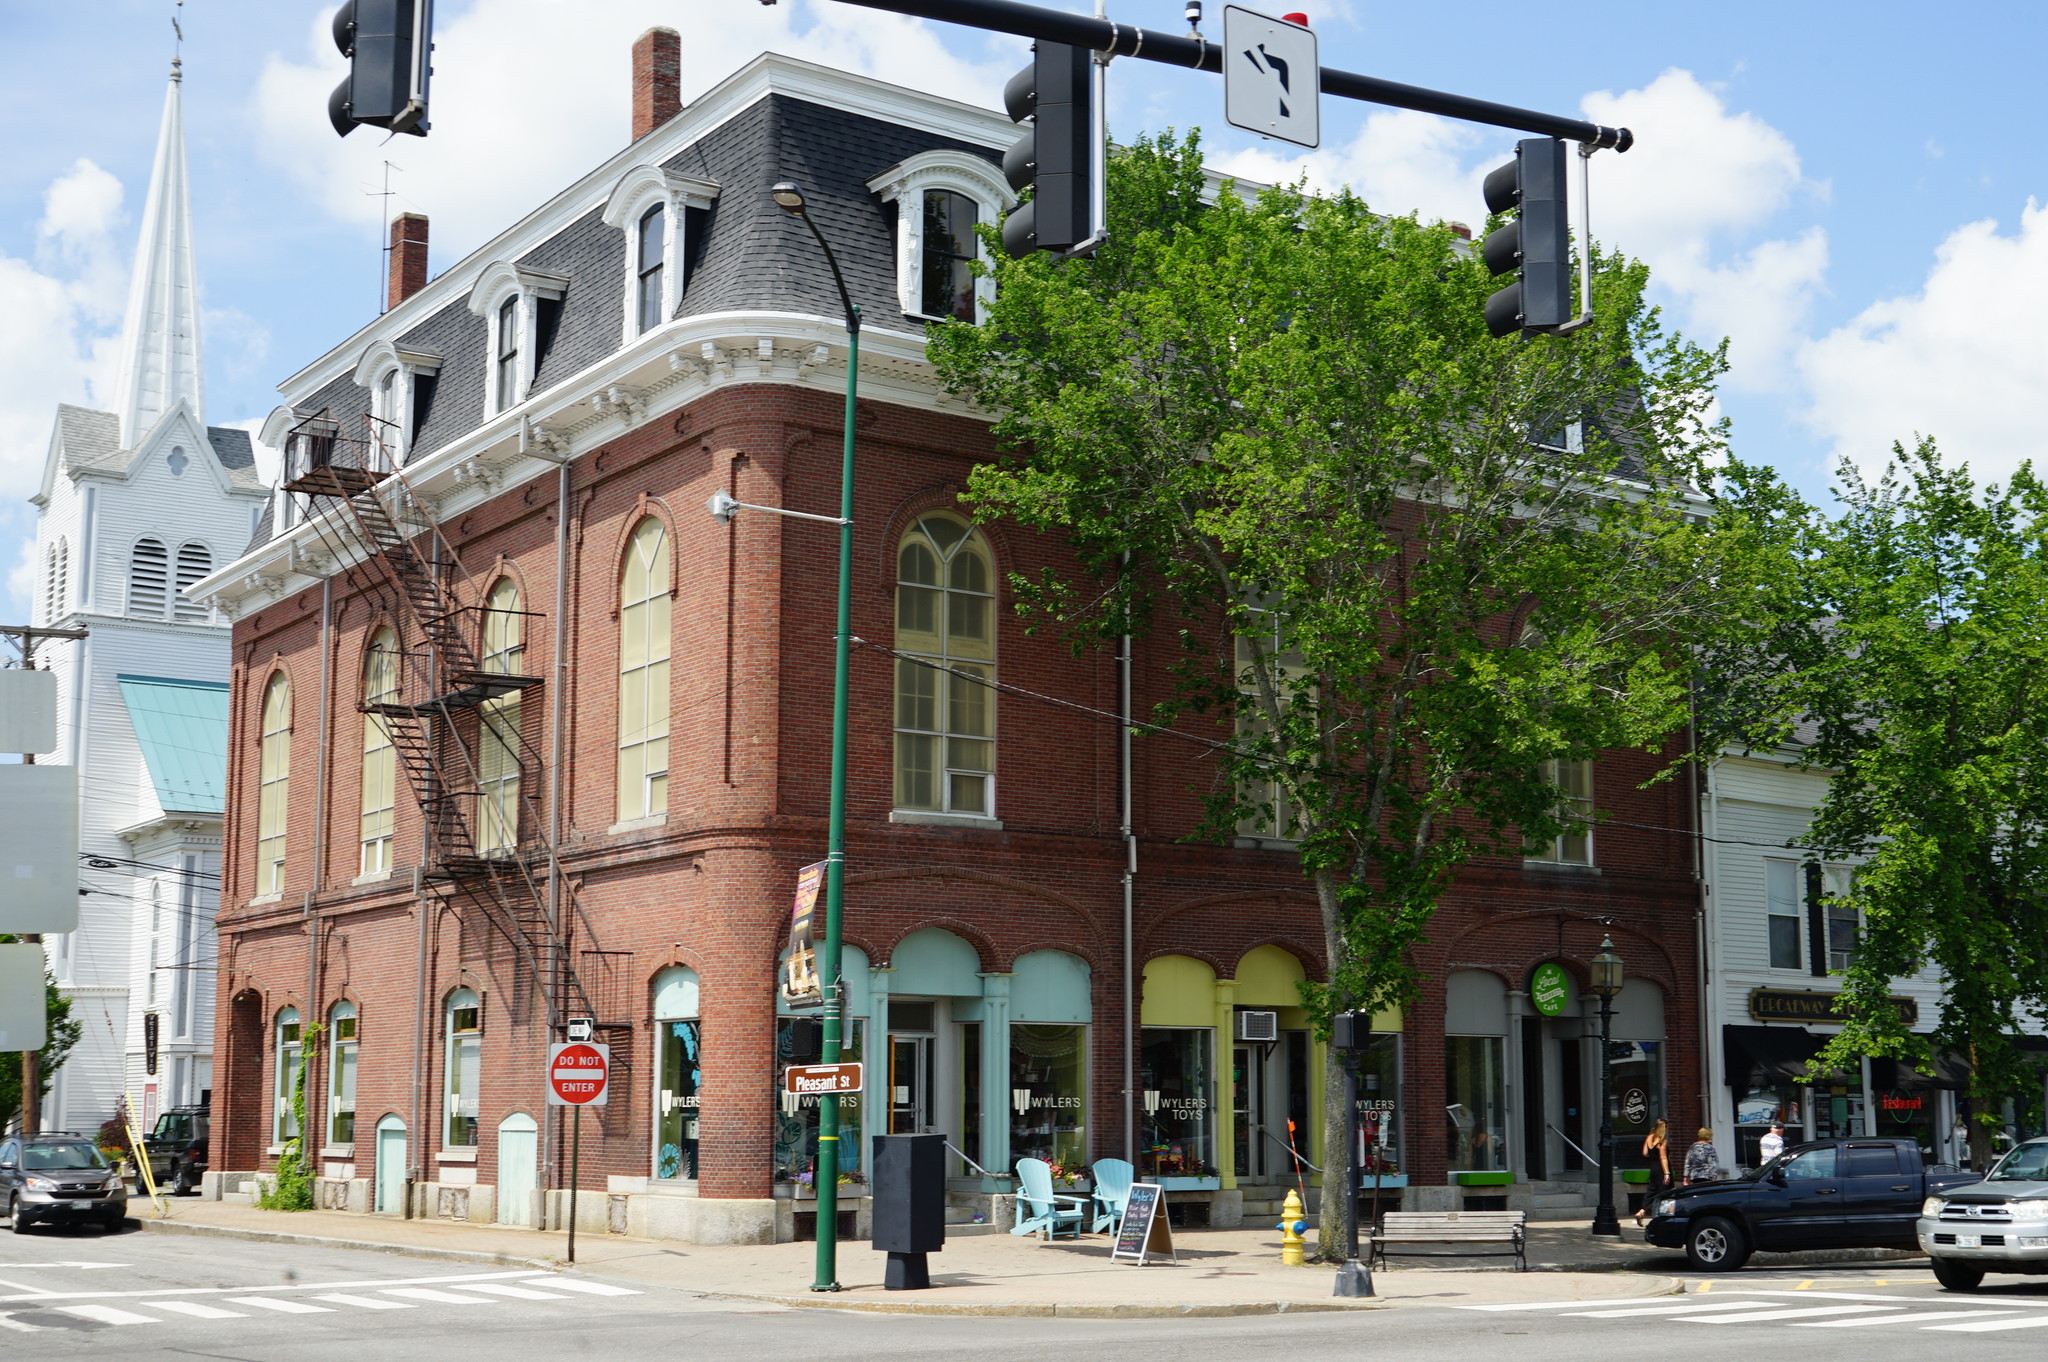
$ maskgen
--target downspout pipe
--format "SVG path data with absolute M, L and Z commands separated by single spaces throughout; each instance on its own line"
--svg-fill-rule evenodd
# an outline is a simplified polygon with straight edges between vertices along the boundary
M 1137 866 L 1137 844 L 1133 829 L 1132 671 L 1132 636 L 1126 631 L 1120 638 L 1118 672 L 1120 721 L 1118 738 L 1120 831 L 1125 851 L 1121 912 L 1123 1057 L 1122 1090 L 1124 1159 L 1135 1167 L 1137 1140 L 1135 1125 L 1135 1058 L 1138 1045 L 1134 939 L 1134 897 Z M 1123 571 L 1129 571 L 1129 554 L 1124 554 Z
M 307 943 L 305 1013 L 302 1019 L 302 1036 L 306 1028 L 324 1022 L 319 989 L 320 922 L 315 901 L 327 875 L 328 830 L 327 826 L 328 764 L 333 718 L 332 700 L 334 639 L 332 577 L 321 577 L 318 743 L 315 760 L 313 877 L 301 904 Z M 302 1047 L 302 1064 L 308 1065 L 306 1129 L 300 1131 L 302 1146 L 316 1148 L 325 1141 L 312 1142 L 313 1131 L 324 1129 L 325 1111 L 320 1099 L 326 1090 L 325 1072 L 319 1065 L 318 1051 Z
M 558 462 L 553 630 L 549 704 L 550 744 L 546 793 L 549 843 L 547 905 L 553 951 L 567 949 L 562 943 L 562 883 L 558 849 L 566 830 L 562 801 L 565 734 L 569 590 L 571 466 L 567 458 Z M 556 1152 L 559 1119 L 541 1122 L 542 1187 L 553 1187 L 556 1179 Z M 560 956 L 548 962 L 551 969 L 561 969 Z M 545 1209 L 539 1218 L 543 1228 L 549 1228 Z

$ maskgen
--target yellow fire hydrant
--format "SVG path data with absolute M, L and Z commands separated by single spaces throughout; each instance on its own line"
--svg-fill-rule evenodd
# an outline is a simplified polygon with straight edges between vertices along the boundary
M 1305 1208 L 1297 1191 L 1289 1190 L 1283 1205 L 1283 1219 L 1277 1227 L 1283 1235 L 1281 1261 L 1286 1266 L 1305 1266 L 1303 1231 L 1308 1227 L 1304 1218 Z

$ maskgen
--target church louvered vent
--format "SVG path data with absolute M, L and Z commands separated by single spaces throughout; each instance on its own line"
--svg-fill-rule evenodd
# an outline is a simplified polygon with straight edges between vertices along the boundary
M 153 538 L 144 538 L 136 544 L 131 557 L 129 585 L 129 614 L 153 618 L 164 618 L 168 601 L 168 557 L 165 545 Z
M 193 542 L 182 545 L 178 552 L 176 567 L 176 581 L 175 618 L 180 621 L 205 623 L 211 614 L 207 607 L 189 598 L 189 592 L 193 585 L 210 573 L 212 566 L 210 550 L 203 544 Z
M 62 615 L 68 602 L 68 541 L 60 538 L 49 547 L 45 585 L 46 595 L 44 624 L 53 626 Z

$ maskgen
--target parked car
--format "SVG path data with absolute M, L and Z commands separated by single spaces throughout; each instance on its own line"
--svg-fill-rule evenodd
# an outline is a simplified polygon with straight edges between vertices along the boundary
M 1781 1251 L 1853 1247 L 1914 1248 L 1921 1206 L 1932 1196 L 1977 1181 L 1974 1174 L 1923 1168 L 1919 1149 L 1912 1140 L 1852 1139 L 1810 1142 L 1791 1147 L 1746 1178 L 1685 1186 L 1655 1200 L 1646 1230 L 1648 1243 L 1667 1248 L 1683 1248 L 1695 1270 L 1730 1271 L 1739 1268 L 1754 1250 Z
M 198 1192 L 202 1175 L 207 1170 L 210 1125 L 207 1107 L 203 1104 L 178 1106 L 160 1115 L 152 1132 L 143 1138 L 143 1146 L 150 1163 L 151 1175 L 157 1187 L 174 1195 L 186 1195 Z
M 1944 1288 L 1955 1291 L 1975 1290 L 1987 1272 L 2037 1275 L 2048 1273 L 2048 1139 L 2034 1139 L 2013 1147 L 1978 1181 L 1928 1196 L 1917 1224 L 1918 1242 L 1931 1258 L 1934 1274 Z
M 119 1229 L 126 1214 L 127 1189 L 117 1166 L 110 1163 L 88 1135 L 45 1134 L 31 1137 L 10 1136 L 0 1141 L 0 1199 L 15 1234 L 26 1233 L 35 1223 L 90 1222 L 109 1230 Z

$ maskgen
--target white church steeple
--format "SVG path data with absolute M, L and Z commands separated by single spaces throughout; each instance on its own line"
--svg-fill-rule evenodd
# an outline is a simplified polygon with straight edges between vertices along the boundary
M 181 99 L 181 61 L 173 61 L 122 335 L 117 384 L 109 404 L 121 420 L 120 439 L 124 447 L 134 447 L 164 413 L 182 399 L 196 421 L 204 422 L 198 294 L 188 193 Z

